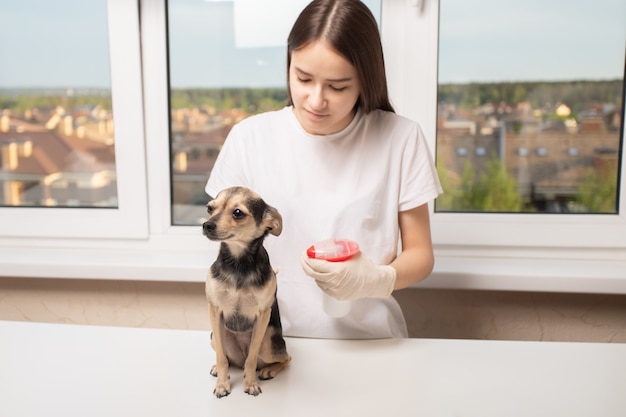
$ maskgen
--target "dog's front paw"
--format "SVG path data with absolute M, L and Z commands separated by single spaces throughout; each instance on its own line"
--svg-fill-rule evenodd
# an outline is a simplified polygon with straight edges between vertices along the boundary
M 218 383 L 217 383 L 214 390 L 214 394 L 217 398 L 221 398 L 230 394 L 231 391 L 229 382 L 223 383 L 224 382 L 220 382 Z
M 256 382 L 248 384 L 247 382 L 245 385 L 244 392 L 250 395 L 257 396 L 262 392 L 262 391 L 259 385 Z
M 275 377 L 277 373 L 273 367 L 269 366 L 268 367 L 262 368 L 259 372 L 259 379 L 263 380 L 267 380 L 271 379 Z

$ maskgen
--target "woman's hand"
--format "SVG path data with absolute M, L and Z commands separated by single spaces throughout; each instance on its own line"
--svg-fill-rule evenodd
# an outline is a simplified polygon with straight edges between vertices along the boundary
M 301 263 L 305 273 L 315 279 L 318 286 L 329 295 L 339 300 L 350 300 L 360 298 L 384 298 L 389 296 L 394 289 L 396 278 L 396 270 L 388 265 L 377 266 L 371 260 L 360 253 L 344 262 L 330 262 L 325 260 L 309 258 L 305 251 L 301 258 Z

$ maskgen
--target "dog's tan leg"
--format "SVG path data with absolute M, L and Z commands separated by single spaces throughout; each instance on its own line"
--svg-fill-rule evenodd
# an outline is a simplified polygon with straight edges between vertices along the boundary
M 291 360 L 291 358 L 287 352 L 284 340 L 282 345 L 274 343 L 276 338 L 282 338 L 282 331 L 276 328 L 272 329 L 268 328 L 265 339 L 264 337 L 259 354 L 259 362 L 265 366 L 259 369 L 258 375 L 259 379 L 264 380 L 272 379 L 288 365 Z
M 260 369 L 259 374 L 259 379 L 264 380 L 268 380 L 273 378 L 287 366 L 291 360 L 290 355 L 278 361 L 270 364 Z
M 230 382 L 229 367 L 228 359 L 224 351 L 223 344 L 223 325 L 221 316 L 216 308 L 210 305 L 209 306 L 209 313 L 213 335 L 213 342 L 216 355 L 216 365 L 212 368 L 211 373 L 215 376 L 217 376 L 217 382 L 213 393 L 219 398 L 226 396 L 231 392 Z
M 269 307 L 259 316 L 253 330 L 249 351 L 244 366 L 244 391 L 249 394 L 256 396 L 262 392 L 257 380 L 257 376 L 256 375 L 259 352 L 269 321 L 271 310 Z

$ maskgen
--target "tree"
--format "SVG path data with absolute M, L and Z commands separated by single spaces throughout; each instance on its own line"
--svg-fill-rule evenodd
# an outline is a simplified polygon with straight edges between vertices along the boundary
M 519 194 L 518 187 L 516 179 L 507 172 L 506 167 L 496 155 L 487 163 L 487 172 L 483 174 L 475 186 L 474 199 L 478 210 L 490 212 L 520 212 L 523 208 L 523 202 Z
M 470 159 L 465 164 L 459 186 L 455 188 L 449 180 L 446 169 L 442 164 L 438 164 L 438 170 L 445 194 L 439 197 L 437 201 L 437 208 L 441 211 L 467 211 L 490 212 L 522 212 L 524 203 L 519 195 L 517 181 L 507 172 L 505 166 L 495 154 L 487 164 L 486 172 L 476 179 L 476 172 Z
M 583 182 L 580 186 L 577 193 L 576 200 L 579 204 L 583 206 L 586 212 L 593 213 L 617 213 L 617 169 L 611 169 L 604 175 L 600 176 L 594 171 L 590 172 L 585 178 Z
M 444 163 L 438 162 L 437 165 L 437 170 L 441 186 L 443 190 L 443 194 L 437 197 L 436 202 L 436 209 L 439 211 L 451 211 L 455 206 L 455 202 L 458 197 L 459 191 L 451 182 L 449 176 L 449 172 Z

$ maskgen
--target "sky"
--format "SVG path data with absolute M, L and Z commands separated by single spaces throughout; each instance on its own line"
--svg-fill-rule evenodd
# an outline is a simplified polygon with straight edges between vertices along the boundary
M 199 86 L 239 86 L 243 83 L 250 87 L 282 87 L 286 85 L 286 43 L 289 32 L 300 11 L 308 4 L 309 0 L 229 0 L 169 0 L 170 73 L 172 86 L 180 88 Z M 380 21 L 380 0 L 368 0 L 363 2 L 372 10 L 375 17 Z
M 590 79 L 608 79 L 623 78 L 626 40 L 626 0 L 442 0 L 440 13 L 439 82 L 498 81 L 520 81 Z
M 626 0 L 611 0 L 441 0 L 440 17 L 439 82 L 470 82 L 599 79 L 623 78 L 626 37 Z M 309 0 L 169 0 L 170 75 L 172 87 L 282 87 L 285 83 L 285 42 L 289 30 L 298 13 Z M 29 87 L 86 87 L 107 88 L 110 84 L 105 0 L 0 0 L 0 88 Z M 380 0 L 367 0 L 367 4 L 380 22 Z
M 110 87 L 110 77 L 107 34 L 106 0 L 0 0 L 0 88 L 13 87 L 65 87 L 69 86 Z

